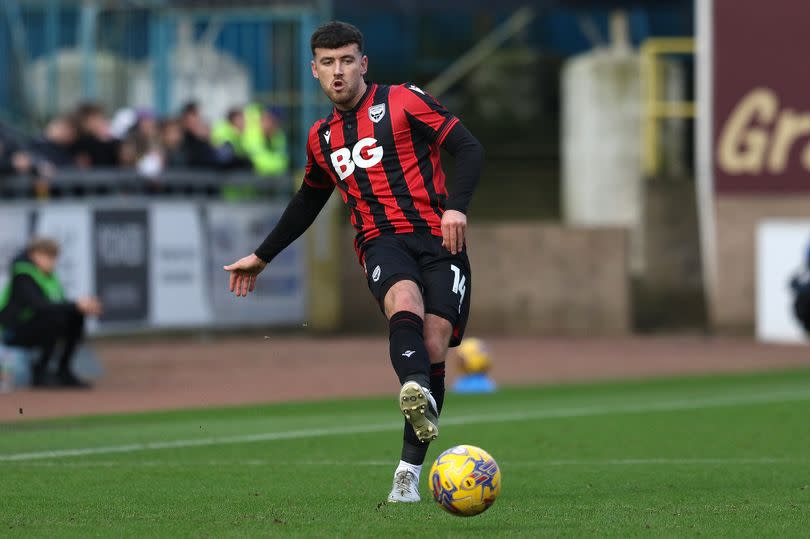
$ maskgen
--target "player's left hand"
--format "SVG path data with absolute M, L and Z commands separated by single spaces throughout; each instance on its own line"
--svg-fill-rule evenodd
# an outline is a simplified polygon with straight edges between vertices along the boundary
M 463 250 L 467 223 L 467 219 L 465 214 L 456 210 L 446 210 L 442 217 L 441 223 L 442 237 L 443 237 L 442 246 L 455 255 Z

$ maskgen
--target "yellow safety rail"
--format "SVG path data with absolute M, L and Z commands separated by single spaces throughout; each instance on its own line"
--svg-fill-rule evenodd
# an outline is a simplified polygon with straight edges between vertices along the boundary
M 694 40 L 690 38 L 650 38 L 644 42 L 640 49 L 641 63 L 642 102 L 642 165 L 645 176 L 650 177 L 659 174 L 661 163 L 661 155 L 659 151 L 659 120 L 665 118 L 693 118 L 695 114 L 695 102 L 667 101 L 661 98 L 662 76 L 662 56 L 671 55 L 694 54 Z

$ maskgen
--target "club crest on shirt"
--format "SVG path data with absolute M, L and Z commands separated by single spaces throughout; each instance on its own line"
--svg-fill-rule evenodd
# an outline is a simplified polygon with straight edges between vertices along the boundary
M 384 117 L 386 111 L 386 107 L 385 103 L 381 103 L 373 106 L 368 109 L 368 114 L 369 118 L 372 122 L 377 123 Z

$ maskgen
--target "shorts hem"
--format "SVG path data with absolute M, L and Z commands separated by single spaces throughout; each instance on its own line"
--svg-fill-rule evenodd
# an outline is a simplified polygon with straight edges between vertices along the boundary
M 407 273 L 397 273 L 390 276 L 381 284 L 379 289 L 380 291 L 379 296 L 377 300 L 381 310 L 384 312 L 384 299 L 390 289 L 396 284 L 401 281 L 413 281 L 419 288 L 421 293 L 424 289 L 424 287 L 422 282 L 411 274 Z
M 452 315 L 445 311 L 433 308 L 430 309 L 426 308 L 425 310 L 425 314 L 432 314 L 440 317 L 446 320 L 454 327 L 458 324 L 459 318 L 459 314 L 455 313 Z

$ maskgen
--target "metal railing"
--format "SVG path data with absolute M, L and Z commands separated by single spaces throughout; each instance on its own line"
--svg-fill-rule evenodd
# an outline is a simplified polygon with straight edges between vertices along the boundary
M 246 171 L 219 171 L 207 169 L 181 169 L 166 171 L 156 177 L 145 177 L 134 171 L 110 168 L 89 170 L 73 169 L 60 169 L 54 177 L 45 180 L 23 175 L 0 177 L 0 199 L 62 199 L 143 195 L 154 197 L 235 198 L 246 196 L 262 198 L 291 194 L 292 182 L 290 176 L 259 177 Z
M 642 169 L 646 177 L 656 176 L 661 171 L 661 161 L 659 123 L 660 119 L 677 118 L 695 118 L 695 103 L 690 101 L 669 101 L 662 98 L 662 86 L 663 56 L 694 54 L 695 47 L 693 38 L 650 38 L 644 42 L 640 50 L 641 62 L 642 104 Z
M 464 76 L 489 57 L 506 41 L 527 27 L 536 18 L 536 10 L 529 6 L 523 6 L 517 10 L 503 23 L 482 39 L 465 54 L 452 64 L 433 80 L 425 86 L 433 95 L 441 96 Z

